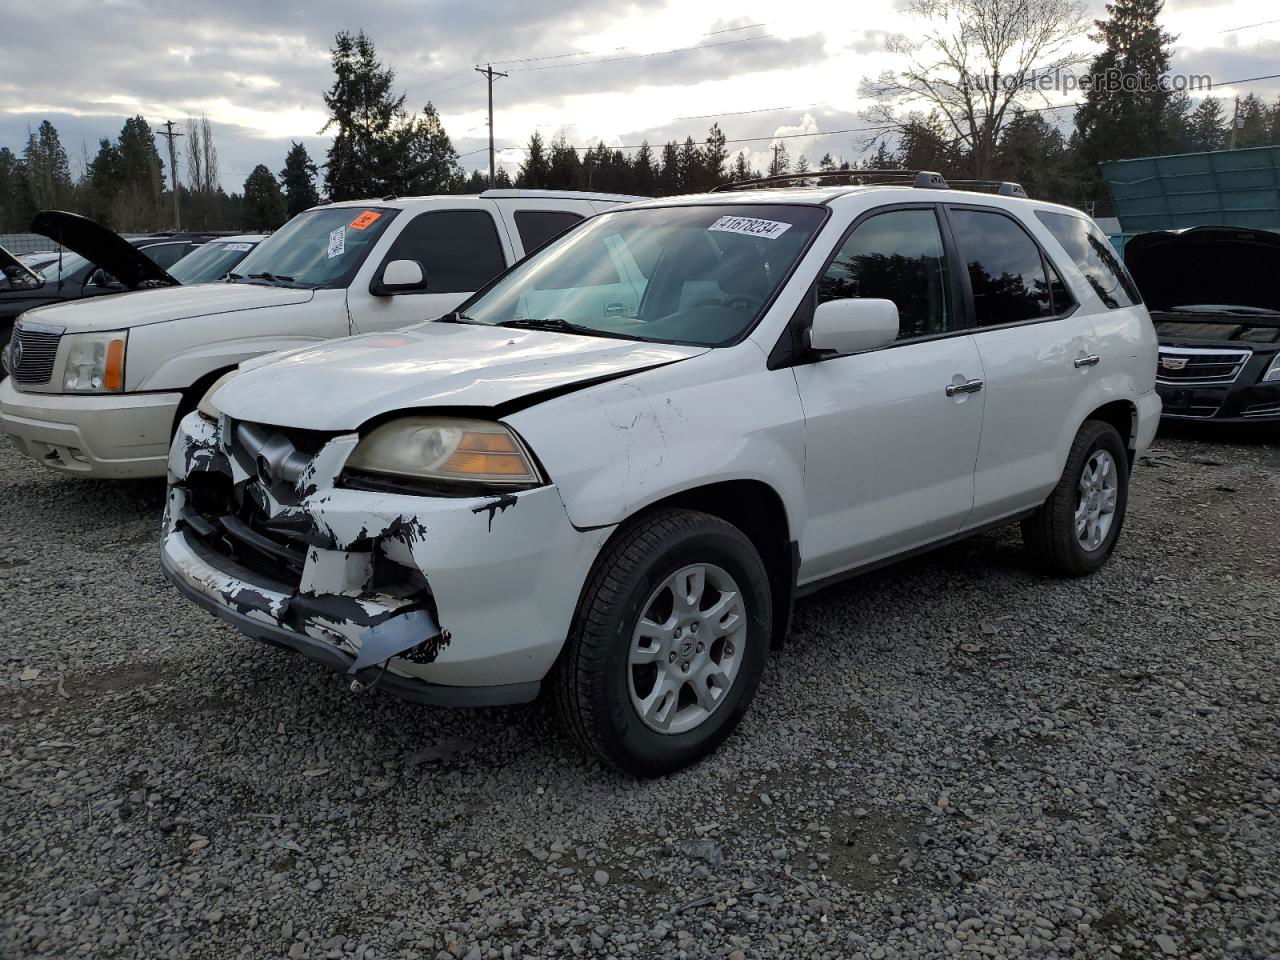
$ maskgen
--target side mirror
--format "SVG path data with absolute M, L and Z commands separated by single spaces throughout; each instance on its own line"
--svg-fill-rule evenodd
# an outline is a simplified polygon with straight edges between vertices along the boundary
M 402 259 L 390 261 L 383 269 L 381 279 L 374 284 L 371 293 L 377 296 L 385 296 L 426 290 L 427 281 L 424 269 L 418 261 Z
M 834 299 L 820 304 L 815 310 L 809 335 L 809 346 L 814 351 L 844 355 L 866 351 L 892 343 L 899 334 L 899 317 L 896 305 L 892 300 L 869 298 Z
M 99 267 L 95 267 L 85 281 L 86 286 L 104 287 L 115 289 L 124 289 L 124 285 L 109 274 L 103 269 Z

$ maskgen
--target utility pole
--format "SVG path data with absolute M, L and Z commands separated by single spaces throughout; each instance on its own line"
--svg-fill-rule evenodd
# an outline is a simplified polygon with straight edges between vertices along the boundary
M 175 123 L 171 121 L 167 121 L 163 124 L 165 131 L 158 131 L 158 135 L 165 137 L 168 143 L 168 150 L 170 163 L 175 229 L 181 230 L 178 188 L 178 176 L 176 168 L 176 151 L 174 139 L 184 135 L 173 131 Z
M 494 137 L 493 104 L 493 82 L 495 78 L 506 78 L 508 74 L 494 70 L 489 63 L 484 69 L 476 65 L 475 70 L 486 77 L 488 89 L 488 119 L 489 141 L 489 184 L 491 188 L 495 186 L 496 180 L 496 171 Z
M 774 156 L 771 173 L 778 176 L 781 172 L 778 163 L 778 155 L 782 145 L 776 142 L 771 148 Z
M 1239 120 L 1239 96 L 1237 95 L 1234 100 L 1234 105 L 1228 149 L 1232 150 L 1236 149 L 1238 124 Z

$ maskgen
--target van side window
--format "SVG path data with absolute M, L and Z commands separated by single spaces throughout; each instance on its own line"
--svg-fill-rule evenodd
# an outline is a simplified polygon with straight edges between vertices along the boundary
M 1049 211 L 1036 211 L 1036 216 L 1076 264 L 1094 291 L 1108 308 L 1117 309 L 1141 303 L 1140 294 L 1106 237 L 1097 226 L 1082 218 Z
M 932 209 L 911 209 L 885 212 L 868 218 L 847 238 L 825 273 L 818 281 L 817 302 L 847 298 L 879 298 L 893 300 L 899 311 L 899 340 L 948 332 L 956 326 L 955 313 L 949 301 L 950 293 L 945 253 L 936 216 Z
M 426 293 L 452 293 L 477 291 L 507 266 L 492 215 L 482 210 L 443 210 L 423 213 L 414 218 L 394 241 L 385 260 L 409 259 L 418 261 L 423 266 L 427 281 Z
M 949 213 L 961 259 L 968 267 L 978 326 L 989 326 L 1049 317 L 1054 313 L 1051 289 L 1039 248 L 1027 232 L 1012 219 L 1000 213 L 950 208 Z
M 533 210 L 521 210 L 514 213 L 514 219 L 525 254 L 531 253 L 545 243 L 584 219 L 581 214 L 565 211 Z

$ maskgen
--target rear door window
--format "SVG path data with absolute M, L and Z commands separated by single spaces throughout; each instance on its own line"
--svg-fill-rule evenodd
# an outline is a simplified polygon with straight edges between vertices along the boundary
M 427 280 L 426 293 L 447 293 L 472 292 L 478 290 L 507 266 L 493 217 L 487 212 L 479 210 L 442 210 L 423 213 L 414 218 L 394 241 L 385 261 L 406 259 L 418 261 L 423 267 Z
M 163 269 L 167 269 L 193 249 L 191 244 L 186 241 L 145 246 L 141 248 L 144 254 Z
M 513 215 L 522 246 L 526 255 L 541 247 L 545 243 L 584 219 L 581 214 L 567 211 L 535 210 L 518 210 Z
M 1051 285 L 1039 247 L 1027 232 L 1011 218 L 996 212 L 951 208 L 948 212 L 961 260 L 967 267 L 972 290 L 977 326 L 991 326 L 1050 317 L 1055 313 Z
M 1134 305 L 1141 302 L 1140 294 L 1106 237 L 1097 226 L 1082 218 L 1049 211 L 1037 211 L 1036 216 L 1076 264 L 1091 287 L 1108 308 L 1115 309 Z

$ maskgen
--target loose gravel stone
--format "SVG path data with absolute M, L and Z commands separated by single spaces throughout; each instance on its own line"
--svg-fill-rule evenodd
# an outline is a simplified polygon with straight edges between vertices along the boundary
M 540 705 L 454 713 L 351 692 L 340 676 L 242 636 L 180 598 L 159 573 L 156 555 L 162 484 L 75 482 L 34 465 L 0 441 L 0 956 L 18 958 L 352 958 L 367 960 L 496 960 L 515 957 L 715 958 L 977 958 L 1280 957 L 1280 670 L 1280 454 L 1273 441 L 1186 433 L 1162 439 L 1137 470 L 1124 535 L 1109 566 L 1076 582 L 1044 579 L 1026 566 L 1015 530 L 996 531 L 798 601 L 789 642 L 774 656 L 743 726 L 708 760 L 664 780 L 636 783 L 579 754 Z

